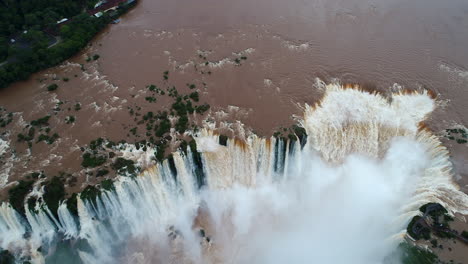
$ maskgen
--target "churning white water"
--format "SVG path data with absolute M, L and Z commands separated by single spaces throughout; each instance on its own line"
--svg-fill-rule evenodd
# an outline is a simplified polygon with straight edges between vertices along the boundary
M 173 160 L 149 168 L 136 178 L 120 177 L 115 180 L 115 191 L 104 191 L 96 201 L 78 199 L 78 216 L 74 216 L 64 203 L 60 206 L 57 219 L 45 206 L 37 207 L 38 212 L 30 212 L 26 205 L 26 220 L 5 203 L 0 208 L 0 246 L 22 256 L 31 256 L 34 263 L 43 263 L 64 244 L 68 245 L 66 254 L 70 263 L 221 263 L 257 263 L 261 264 L 292 263 L 370 264 L 381 263 L 403 238 L 405 226 L 421 205 L 430 202 L 439 202 L 451 212 L 468 213 L 468 199 L 452 181 L 451 168 L 447 151 L 429 131 L 419 128 L 419 124 L 434 110 L 435 102 L 427 92 L 394 94 L 391 99 L 361 91 L 356 87 L 329 85 L 321 102 L 314 107 L 306 106 L 301 124 L 307 131 L 307 140 L 286 141 L 274 138 L 266 139 L 251 135 L 243 139 L 228 139 L 225 145 L 220 144 L 219 138 L 212 130 L 202 129 L 195 138 L 200 154 L 177 152 L 173 154 Z

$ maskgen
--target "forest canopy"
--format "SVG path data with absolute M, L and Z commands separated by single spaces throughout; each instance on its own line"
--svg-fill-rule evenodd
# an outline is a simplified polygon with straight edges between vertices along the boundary
M 127 11 L 130 5 L 119 5 L 119 9 L 115 12 L 98 17 L 90 15 L 86 12 L 94 8 L 99 0 L 0 0 L 0 89 L 15 81 L 27 79 L 31 73 L 56 65 L 77 53 L 106 25 L 116 17 Z M 66 18 L 68 22 L 60 24 L 56 22 Z

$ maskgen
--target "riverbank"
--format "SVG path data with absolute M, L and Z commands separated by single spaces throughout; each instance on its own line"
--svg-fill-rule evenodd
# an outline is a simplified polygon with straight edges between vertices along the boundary
M 10 45 L 8 55 L 5 62 L 0 65 L 0 89 L 4 88 L 16 81 L 27 80 L 32 73 L 57 65 L 76 54 L 85 47 L 92 38 L 93 38 L 107 25 L 136 5 L 137 0 L 127 1 L 113 1 L 90 10 L 70 18 L 66 18 L 58 21 L 56 25 L 41 29 L 34 29 L 26 30 L 18 36 L 10 40 Z

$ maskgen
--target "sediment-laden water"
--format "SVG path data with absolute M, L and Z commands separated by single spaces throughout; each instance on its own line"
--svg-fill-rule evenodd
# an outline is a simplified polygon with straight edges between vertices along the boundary
M 61 204 L 56 215 L 39 202 L 33 210 L 25 203 L 26 217 L 22 217 L 5 202 L 0 208 L 0 246 L 37 263 L 60 261 L 91 263 L 282 263 L 289 261 L 296 263 L 381 263 L 403 238 L 408 221 L 417 214 L 420 206 L 429 202 L 439 202 L 452 213 L 468 214 L 468 198 L 453 181 L 452 167 L 447 150 L 436 137 L 422 125 L 437 105 L 431 93 L 424 90 L 413 92 L 402 90 L 387 97 L 377 93 L 366 92 L 355 86 L 328 85 L 324 89 L 324 96 L 316 106 L 305 105 L 298 123 L 306 130 L 306 136 L 286 139 L 263 138 L 251 133 L 236 139 L 221 139 L 214 129 L 204 128 L 195 134 L 197 151 L 174 152 L 172 158 L 147 169 L 137 177 L 117 177 L 112 187 L 91 198 L 77 198 L 77 215 L 65 203 Z M 31 195 L 41 196 L 39 189 Z

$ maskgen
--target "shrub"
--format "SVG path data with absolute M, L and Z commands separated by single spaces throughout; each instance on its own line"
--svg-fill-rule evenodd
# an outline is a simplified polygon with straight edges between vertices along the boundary
M 202 114 L 207 111 L 209 110 L 210 106 L 211 105 L 205 104 L 201 105 L 195 107 L 195 111 L 200 114 Z
M 74 116 L 68 116 L 66 119 L 66 124 L 70 124 L 75 122 L 75 120 L 76 120 Z
M 156 98 L 155 97 L 147 96 L 149 97 L 145 97 L 145 100 L 151 103 L 156 102 Z
M 428 227 L 423 227 L 417 222 L 422 218 L 419 216 L 415 216 L 410 222 L 407 227 L 407 233 L 412 237 L 417 240 L 423 238 L 427 240 L 430 239 L 430 229 L 426 228 Z M 417 233 L 413 232 L 413 227 L 417 227 L 418 230 L 419 228 L 419 232 Z
M 76 103 L 74 107 L 75 112 L 76 111 L 79 111 L 81 108 L 81 104 L 80 103 Z
M 104 139 L 102 138 L 97 138 L 97 139 L 90 142 L 90 149 L 95 150 L 101 147 L 104 141 Z
M 81 164 L 82 166 L 86 168 L 90 167 L 94 167 L 93 168 L 101 165 L 105 163 L 107 159 L 107 157 L 102 155 L 93 155 L 87 152 L 88 153 L 83 154 L 83 160 Z
M 465 238 L 466 239 L 468 239 L 468 231 L 464 231 L 466 230 L 462 231 L 461 236 Z
M 60 136 L 56 133 L 55 133 L 51 136 L 49 136 L 44 134 L 40 134 L 36 142 L 37 143 L 42 142 L 40 141 L 44 141 L 49 145 L 54 143 L 59 137 Z
M 118 174 L 123 175 L 129 174 L 131 175 L 135 175 L 135 174 L 138 170 L 135 166 L 133 161 L 132 160 L 128 160 L 121 157 L 120 157 L 112 164 L 112 168 L 117 171 Z
M 9 197 L 9 201 L 11 205 L 15 210 L 24 215 L 24 200 L 26 196 L 32 189 L 34 182 L 35 181 L 26 181 L 20 180 L 18 185 L 12 188 L 8 191 Z
M 199 96 L 198 92 L 194 92 L 189 95 L 189 96 L 194 102 L 198 102 L 199 100 Z
M 51 212 L 56 216 L 60 201 L 64 199 L 65 195 L 65 191 L 64 186 L 62 179 L 56 176 L 49 181 L 45 183 L 45 192 L 43 196 L 44 201 L 47 205 Z
M 170 124 L 169 118 L 168 120 L 166 116 L 166 118 L 162 119 L 157 127 L 156 126 L 155 134 L 157 137 L 161 137 L 165 134 L 169 132 L 171 127 L 171 122 Z
M 103 189 L 108 191 L 115 190 L 115 188 L 113 183 L 111 179 L 107 179 L 103 181 L 100 184 L 102 188 Z
M 57 84 L 52 84 L 48 86 L 47 87 L 48 92 L 49 91 L 53 91 L 57 90 L 58 86 Z
M 162 162 L 164 160 L 165 154 L 165 150 L 167 147 L 168 146 L 164 143 L 160 143 L 158 146 L 156 154 L 156 157 L 155 157 L 157 161 Z
M 67 198 L 66 204 L 69 211 L 74 215 L 78 215 L 77 202 L 77 195 L 75 192 L 68 200 Z
M 188 128 L 188 119 L 187 115 L 184 115 L 180 116 L 176 124 L 175 125 L 175 129 L 180 133 L 184 133 Z
M 86 200 L 91 201 L 89 202 L 95 203 L 96 201 L 96 200 L 101 193 L 101 191 L 97 188 L 95 186 L 89 185 L 81 192 L 80 197 L 83 201 Z
M 45 116 L 36 120 L 31 121 L 30 124 L 33 126 L 48 126 L 49 124 L 48 122 L 50 118 L 50 115 L 46 115 L 48 116 Z
M 109 172 L 109 170 L 105 169 L 99 169 L 96 174 L 96 177 L 99 177 L 107 175 Z
M 437 256 L 433 253 L 427 250 L 422 249 L 415 246 L 410 245 L 408 242 L 402 242 L 398 247 L 398 249 L 401 253 L 401 263 L 404 264 L 414 264 L 419 263 L 430 264 L 434 264 L 438 262 L 438 260 Z
M 21 142 L 25 141 L 29 143 L 34 139 L 35 133 L 35 128 L 33 127 L 32 126 L 29 130 L 27 135 L 22 135 L 24 134 L 20 133 L 17 135 L 17 141 L 20 142 Z

